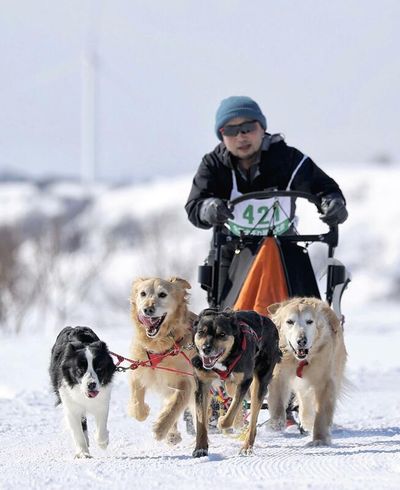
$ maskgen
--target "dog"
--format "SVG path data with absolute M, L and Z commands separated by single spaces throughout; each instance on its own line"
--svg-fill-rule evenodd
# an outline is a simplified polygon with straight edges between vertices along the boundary
M 279 338 L 277 329 L 271 320 L 253 311 L 225 311 L 221 312 L 211 309 L 206 309 L 199 315 L 199 319 L 195 323 L 195 332 L 194 341 L 197 353 L 192 362 L 195 368 L 196 386 L 195 400 L 196 404 L 196 446 L 193 452 L 193 457 L 208 456 L 208 411 L 210 388 L 213 381 L 217 378 L 225 380 L 227 391 L 233 398 L 226 414 L 219 418 L 218 425 L 220 430 L 225 431 L 233 426 L 248 390 L 251 390 L 251 406 L 249 427 L 240 453 L 247 455 L 252 453 L 256 432 L 256 426 L 258 417 L 275 365 L 280 361 Z
M 134 337 L 131 349 L 132 358 L 139 361 L 148 361 L 145 365 L 131 371 L 130 385 L 131 393 L 128 409 L 129 415 L 139 421 L 143 421 L 149 416 L 150 408 L 145 401 L 146 390 L 153 390 L 163 398 L 163 406 L 152 428 L 156 440 L 164 440 L 173 445 L 178 444 L 182 439 L 176 422 L 187 406 L 194 406 L 194 380 L 191 359 L 194 355 L 193 336 L 193 322 L 197 315 L 188 310 L 188 290 L 192 287 L 186 280 L 175 277 L 167 279 L 153 277 L 136 279 L 133 283 L 131 293 L 131 317 L 134 329 Z
M 76 448 L 75 458 L 90 458 L 86 413 L 94 414 L 97 426 L 96 435 L 97 444 L 104 450 L 109 444 L 109 434 L 107 426 L 112 380 L 115 370 L 115 366 L 105 343 L 100 340 L 93 330 L 88 327 L 80 326 L 76 327 L 65 327 L 58 335 L 51 351 L 51 360 L 49 370 L 52 386 L 57 398 L 56 405 L 61 404 Z
M 347 355 L 344 342 L 342 325 L 334 312 L 327 303 L 315 298 L 294 298 L 267 307 L 272 319 L 278 328 L 280 337 L 280 346 L 283 352 L 282 362 L 276 366 L 269 389 L 268 402 L 270 417 L 268 424 L 272 430 L 284 429 L 286 417 L 285 410 L 292 392 L 294 392 L 299 406 L 300 427 L 306 431 L 312 432 L 312 439 L 307 446 L 325 446 L 331 443 L 330 429 L 332 425 L 336 403 L 344 381 L 344 373 Z

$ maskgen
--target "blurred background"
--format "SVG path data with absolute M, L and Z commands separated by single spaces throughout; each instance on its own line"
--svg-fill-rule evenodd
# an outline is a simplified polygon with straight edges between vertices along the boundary
M 2 49 L 1 66 L 0 171 L 4 173 L 45 177 L 50 175 L 76 177 L 83 175 L 106 181 L 126 182 L 194 172 L 202 156 L 216 144 L 213 126 L 215 111 L 221 99 L 231 95 L 249 95 L 257 100 L 266 114 L 270 132 L 284 132 L 289 143 L 303 149 L 318 162 L 359 163 L 375 161 L 388 163 L 400 160 L 399 121 L 400 62 L 398 57 L 400 5 L 396 0 L 371 1 L 339 0 L 332 2 L 322 0 L 282 1 L 254 0 L 248 3 L 237 0 L 199 1 L 189 0 L 118 0 L 111 2 L 104 0 L 1 0 L 0 43 Z M 95 167 L 82 168 L 82 162 Z
M 351 311 L 370 301 L 397 303 L 400 296 L 400 237 L 397 231 L 400 213 L 396 198 L 400 157 L 399 88 L 400 84 L 399 33 L 400 3 L 396 1 L 296 1 L 176 0 L 119 0 L 112 2 L 97 0 L 1 0 L 0 43 L 2 50 L 0 65 L 0 328 L 5 331 L 57 329 L 66 322 L 114 324 L 127 321 L 129 284 L 138 274 L 183 275 L 196 284 L 196 268 L 206 254 L 210 235 L 189 225 L 183 209 L 193 175 L 203 155 L 218 144 L 213 129 L 215 111 L 221 99 L 231 95 L 249 95 L 258 101 L 268 119 L 268 131 L 284 133 L 287 143 L 307 153 L 340 184 L 347 198 L 350 218 L 341 228 L 340 256 L 353 273 L 353 282 L 346 300 Z M 204 294 L 193 286 L 193 310 L 204 306 Z

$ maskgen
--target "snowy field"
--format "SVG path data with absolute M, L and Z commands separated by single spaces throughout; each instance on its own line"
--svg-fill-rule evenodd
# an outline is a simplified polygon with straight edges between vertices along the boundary
M 333 432 L 333 446 L 328 448 L 304 448 L 308 438 L 295 434 L 270 434 L 260 426 L 253 456 L 239 457 L 240 441 L 230 436 L 210 434 L 210 453 L 208 458 L 195 459 L 191 457 L 194 439 L 185 433 L 181 444 L 172 448 L 166 444 L 154 441 L 151 432 L 151 424 L 159 407 L 157 398 L 151 398 L 153 408 L 148 421 L 141 423 L 129 418 L 126 413 L 128 395 L 127 374 L 116 373 L 109 420 L 110 444 L 105 452 L 92 444 L 92 460 L 74 460 L 70 435 L 63 426 L 61 408 L 54 408 L 54 398 L 48 388 L 47 368 L 52 339 L 26 335 L 1 340 L 1 377 L 0 406 L 1 419 L 0 474 L 0 489 L 126 488 L 153 489 L 219 488 L 224 489 L 263 488 L 332 489 L 398 489 L 400 481 L 400 391 L 398 387 L 400 368 L 398 349 L 400 342 L 400 327 L 398 321 L 400 309 L 391 309 L 389 304 L 384 318 L 371 312 L 364 315 L 349 314 L 346 335 L 349 358 L 348 376 L 353 386 L 339 407 Z M 99 333 L 116 352 L 126 355 L 130 337 L 130 326 Z M 89 432 L 93 436 L 93 421 L 89 418 Z M 260 422 L 266 419 L 268 411 L 262 411 Z
M 392 203 L 389 215 L 379 211 L 384 189 L 394 186 L 400 173 L 397 169 L 385 177 L 378 171 L 372 174 L 342 170 L 335 175 L 348 198 L 350 220 L 343 227 L 341 243 L 337 256 L 352 269 L 353 280 L 344 296 L 343 309 L 346 317 L 345 338 L 349 356 L 347 375 L 352 385 L 338 407 L 333 432 L 333 445 L 328 448 L 304 448 L 309 437 L 296 434 L 271 434 L 261 425 L 257 436 L 254 456 L 239 457 L 240 441 L 231 435 L 210 434 L 209 458 L 192 459 L 193 437 L 185 434 L 182 422 L 183 442 L 174 447 L 154 441 L 150 430 L 159 406 L 158 398 L 150 397 L 152 411 L 148 420 L 141 423 L 129 418 L 126 412 L 128 393 L 127 374 L 116 373 L 109 418 L 110 444 L 105 452 L 96 447 L 93 438 L 93 420 L 88 418 L 93 460 L 74 460 L 70 435 L 63 425 L 61 408 L 54 408 L 54 397 L 49 388 L 48 369 L 50 350 L 57 332 L 63 325 L 30 330 L 25 327 L 19 335 L 0 334 L 0 489 L 57 489 L 82 488 L 183 490 L 188 488 L 251 489 L 400 489 L 400 358 L 398 353 L 400 342 L 400 302 L 395 288 L 400 275 L 399 230 L 389 224 L 398 223 L 400 210 Z M 119 322 L 91 325 L 114 352 L 128 356 L 131 331 L 127 310 L 126 318 Z M 194 287 L 191 304 L 197 309 L 204 301 L 199 289 Z M 268 411 L 262 411 L 260 423 L 268 418 Z M 131 269 L 130 273 L 134 278 L 136 271 Z

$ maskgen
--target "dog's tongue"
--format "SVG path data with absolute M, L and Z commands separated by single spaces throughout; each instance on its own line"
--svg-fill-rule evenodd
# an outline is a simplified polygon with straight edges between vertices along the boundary
M 159 319 L 158 317 L 152 317 L 141 314 L 138 315 L 138 316 L 140 323 L 141 323 L 147 327 L 151 328 Z
M 94 391 L 89 391 L 88 393 L 88 397 L 91 398 L 95 398 L 99 393 L 99 391 L 93 390 Z

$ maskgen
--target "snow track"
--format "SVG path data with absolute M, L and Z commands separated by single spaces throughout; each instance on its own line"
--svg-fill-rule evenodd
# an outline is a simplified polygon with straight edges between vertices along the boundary
M 259 428 L 253 455 L 247 457 L 238 455 L 242 442 L 232 435 L 210 434 L 209 457 L 193 459 L 194 438 L 184 432 L 184 422 L 179 423 L 184 440 L 178 446 L 172 447 L 154 440 L 150 429 L 158 412 L 159 400 L 153 396 L 148 399 L 152 409 L 148 420 L 140 423 L 128 417 L 126 411 L 128 396 L 127 373 L 116 374 L 109 415 L 110 445 L 106 451 L 97 448 L 94 441 L 94 421 L 89 416 L 88 423 L 93 460 L 74 460 L 70 434 L 63 426 L 62 409 L 54 406 L 54 395 L 50 393 L 47 369 L 52 338 L 47 341 L 33 336 L 2 339 L 0 346 L 1 359 L 0 372 L 0 490 L 29 489 L 124 489 L 147 490 L 160 488 L 164 490 L 211 489 L 221 490 L 276 489 L 380 489 L 400 489 L 400 391 L 397 386 L 400 375 L 396 351 L 400 341 L 396 325 L 390 330 L 369 330 L 368 335 L 378 337 L 381 343 L 386 339 L 385 360 L 381 358 L 380 350 L 367 351 L 377 356 L 376 360 L 366 362 L 364 358 L 365 351 L 359 351 L 363 332 L 355 328 L 347 333 L 347 343 L 351 362 L 348 375 L 352 386 L 338 407 L 333 434 L 333 446 L 326 448 L 306 448 L 309 437 L 291 433 L 279 434 L 268 432 L 263 425 Z M 101 335 L 116 352 L 124 353 L 129 342 L 129 332 L 114 331 Z M 268 412 L 262 410 L 260 423 L 268 418 Z
M 126 488 L 130 486 L 142 490 L 158 488 L 176 490 L 182 488 L 275 488 L 280 489 L 295 484 L 296 489 L 331 488 L 340 489 L 399 488 L 400 476 L 400 433 L 399 396 L 385 391 L 385 405 L 390 408 L 389 413 L 373 413 L 369 398 L 372 394 L 366 385 L 361 404 L 367 403 L 372 410 L 364 419 L 357 417 L 357 404 L 350 398 L 338 411 L 337 420 L 353 418 L 345 427 L 335 427 L 333 434 L 334 446 L 327 448 L 304 448 L 309 438 L 298 434 L 273 434 L 260 427 L 256 442 L 255 454 L 249 457 L 237 456 L 242 442 L 232 435 L 210 434 L 210 456 L 198 459 L 191 458 L 194 438 L 184 433 L 182 444 L 172 448 L 163 443 L 154 442 L 151 432 L 151 424 L 157 412 L 153 410 L 148 421 L 141 423 L 131 420 L 126 414 L 127 391 L 126 380 L 118 377 L 114 391 L 109 422 L 111 441 L 107 451 L 101 451 L 92 443 L 91 449 L 94 459 L 74 461 L 70 435 L 61 425 L 62 415 L 60 408 L 53 408 L 53 396 L 45 390 L 19 393 L 14 399 L 0 399 L 1 419 L 0 480 L 2 489 L 29 488 Z M 379 379 L 381 388 L 389 385 L 394 373 L 388 373 Z M 93 435 L 93 420 L 89 419 L 89 435 Z M 267 417 L 267 412 L 263 410 L 262 417 Z M 159 406 L 155 399 L 152 406 Z

